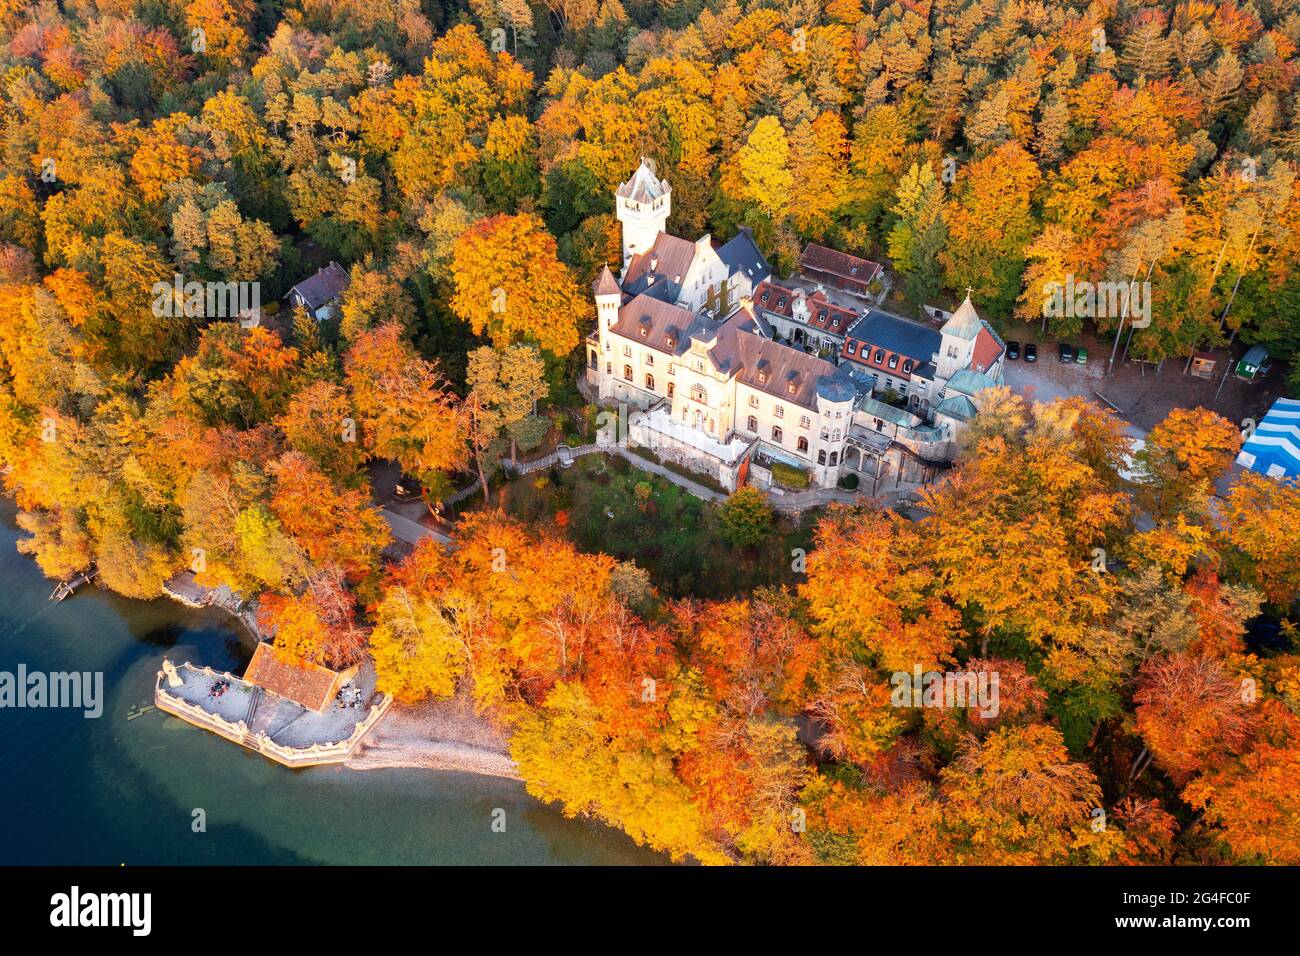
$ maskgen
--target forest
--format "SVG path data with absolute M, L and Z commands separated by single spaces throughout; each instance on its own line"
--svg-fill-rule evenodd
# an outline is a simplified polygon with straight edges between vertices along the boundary
M 367 468 L 393 460 L 433 498 L 491 477 L 502 454 L 538 442 L 549 412 L 578 408 L 579 343 L 594 321 L 588 283 L 621 253 L 612 193 L 646 155 L 673 187 L 673 233 L 728 238 L 745 225 L 783 276 L 808 240 L 890 262 L 911 307 L 967 288 L 995 326 L 1078 333 L 1082 318 L 1044 315 L 1044 287 L 1067 279 L 1151 283 L 1152 322 L 1133 332 L 1131 355 L 1156 362 L 1235 342 L 1264 344 L 1282 362 L 1300 351 L 1300 3 L 981 0 L 466 0 L 0 0 L 0 464 L 33 560 L 60 581 L 94 565 L 105 587 L 146 600 L 180 570 L 251 596 L 279 648 L 334 667 L 372 654 L 383 688 L 405 704 L 463 694 L 505 727 L 530 793 L 618 827 L 678 861 L 768 864 L 1300 864 L 1300 667 L 1294 623 L 1300 576 L 1300 489 L 1250 473 L 1216 493 L 1242 442 L 1238 425 L 1202 409 L 1177 409 L 1148 434 L 1134 479 L 1122 420 L 1080 399 L 1037 404 L 1001 390 L 973 423 L 960 468 L 924 494 L 920 522 L 874 506 L 833 506 L 820 518 L 798 582 L 724 600 L 664 595 L 636 565 L 578 547 L 560 522 L 524 522 L 485 507 L 461 517 L 451 552 L 428 540 L 395 562 Z M 900 708 L 891 701 L 891 675 L 919 670 L 997 675 L 999 708 Z M 323 323 L 283 300 L 290 288 L 334 260 L 350 277 L 336 316 Z M 253 328 L 184 295 L 187 282 L 254 284 L 265 321 Z M 722 507 L 742 551 L 772 518 L 744 492 Z M 1251 627 L 1276 621 L 1281 641 L 1261 645 Z

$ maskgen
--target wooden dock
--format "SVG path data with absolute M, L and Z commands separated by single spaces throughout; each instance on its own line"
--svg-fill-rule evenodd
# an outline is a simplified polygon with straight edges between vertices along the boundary
M 83 572 L 71 580 L 60 582 L 50 596 L 50 601 L 60 602 L 73 593 L 81 585 L 91 581 L 98 573 L 97 569 L 93 568 Z

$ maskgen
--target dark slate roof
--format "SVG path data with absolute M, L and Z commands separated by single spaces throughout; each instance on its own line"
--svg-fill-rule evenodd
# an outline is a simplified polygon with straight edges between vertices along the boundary
M 311 310 L 315 311 L 340 295 L 348 288 L 350 281 L 348 274 L 338 263 L 331 261 L 327 266 L 291 288 L 288 295 L 297 293 Z
M 771 277 L 771 267 L 762 254 L 754 240 L 752 232 L 748 227 L 741 227 L 740 232 L 729 241 L 717 249 L 717 253 L 729 269 L 732 275 L 739 273 L 745 275 L 755 286 Z
M 801 256 L 801 268 L 825 273 L 856 281 L 869 282 L 881 272 L 883 268 L 877 263 L 810 242 Z
M 852 326 L 847 337 L 867 344 L 874 348 L 879 348 L 915 359 L 920 362 L 928 362 L 941 349 L 942 337 L 938 331 L 900 317 L 874 309 L 868 309 L 865 315 Z
M 632 257 L 623 276 L 622 291 L 633 298 L 645 292 L 668 303 L 675 302 L 680 293 L 682 282 L 694 258 L 696 250 L 695 243 L 660 232 L 651 249 Z

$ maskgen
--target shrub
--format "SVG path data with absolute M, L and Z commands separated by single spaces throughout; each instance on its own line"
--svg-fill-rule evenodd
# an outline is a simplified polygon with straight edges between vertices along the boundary
M 856 490 L 859 485 L 859 477 L 856 473 L 850 472 L 841 476 L 838 482 L 839 486 L 843 489 L 850 491 Z
M 807 489 L 810 485 L 810 476 L 807 470 L 778 461 L 774 461 L 770 468 L 774 481 L 782 486 L 794 489 Z

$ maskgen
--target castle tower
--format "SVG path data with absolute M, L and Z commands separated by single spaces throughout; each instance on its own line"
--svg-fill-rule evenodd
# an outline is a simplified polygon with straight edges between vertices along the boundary
M 946 381 L 957 371 L 970 366 L 976 339 L 983 325 L 970 299 L 970 290 L 967 290 L 966 298 L 941 328 L 942 341 L 935 377 Z
M 593 284 L 593 292 L 598 314 L 598 329 L 603 330 L 615 324 L 617 320 L 622 298 L 622 294 L 619 286 L 607 264 Z
M 665 230 L 671 207 L 671 189 L 667 183 L 657 177 L 650 160 L 643 157 L 637 171 L 616 190 L 616 214 L 622 226 L 623 266 L 625 271 L 632 256 L 650 250 L 658 234 Z

